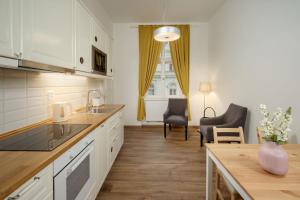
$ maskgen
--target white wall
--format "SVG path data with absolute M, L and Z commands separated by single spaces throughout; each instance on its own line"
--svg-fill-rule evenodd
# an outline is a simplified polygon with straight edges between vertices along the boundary
M 126 125 L 141 125 L 136 119 L 137 111 L 138 89 L 138 71 L 139 59 L 138 36 L 137 24 L 114 24 L 113 58 L 114 72 L 114 102 L 126 104 L 124 116 Z M 208 80 L 208 73 L 207 69 L 208 63 L 208 26 L 205 22 L 200 24 L 191 24 L 191 35 L 190 66 L 190 84 L 191 108 L 192 118 L 191 125 L 198 125 L 199 123 L 200 116 L 202 116 L 202 97 L 198 90 L 199 82 Z
M 292 127 L 293 131 L 290 138 L 291 142 L 300 142 L 300 95 L 299 91 L 300 79 L 300 56 L 300 0 L 227 0 L 210 21 L 209 26 L 209 60 L 211 76 L 215 89 L 212 99 L 219 113 L 223 112 L 231 101 L 242 105 L 248 107 L 250 112 L 249 119 L 250 130 L 248 130 L 250 142 L 256 142 L 255 129 L 261 117 L 258 110 L 259 103 L 265 103 L 273 109 L 279 106 L 285 108 L 292 105 L 294 120 Z

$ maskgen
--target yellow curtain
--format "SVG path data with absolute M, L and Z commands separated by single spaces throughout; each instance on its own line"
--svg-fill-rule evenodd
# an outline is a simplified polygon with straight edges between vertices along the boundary
M 190 110 L 189 99 L 189 78 L 190 46 L 190 26 L 188 25 L 176 25 L 176 27 L 180 29 L 180 33 L 181 35 L 179 39 L 175 41 L 169 43 L 171 52 L 172 61 L 176 75 L 178 81 L 183 94 L 185 95 L 188 101 L 189 120 L 191 120 Z
M 157 65 L 159 61 L 160 55 L 162 48 L 162 43 L 154 40 L 153 36 L 154 30 L 160 26 L 152 25 L 140 25 L 139 28 L 139 88 L 138 107 L 137 120 L 141 121 L 145 119 L 146 113 L 145 108 L 144 97 L 147 91 L 151 84 L 153 76 L 156 70 Z

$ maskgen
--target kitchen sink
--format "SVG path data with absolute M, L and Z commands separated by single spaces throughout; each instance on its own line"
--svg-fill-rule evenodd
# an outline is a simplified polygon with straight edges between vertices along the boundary
M 83 110 L 79 112 L 82 113 L 86 113 L 99 114 L 103 114 L 111 112 L 115 109 L 114 108 L 100 107 L 91 107 L 89 111 Z

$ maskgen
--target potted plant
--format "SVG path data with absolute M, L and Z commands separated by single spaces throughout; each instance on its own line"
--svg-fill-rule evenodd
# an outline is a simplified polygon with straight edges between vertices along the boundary
M 258 158 L 259 162 L 263 169 L 273 174 L 280 175 L 285 175 L 288 170 L 288 156 L 286 152 L 281 145 L 287 143 L 288 137 L 288 133 L 291 131 L 290 127 L 292 120 L 292 108 L 290 107 L 284 112 L 281 108 L 277 108 L 276 112 L 269 112 L 266 105 L 260 104 L 260 111 L 263 116 L 263 118 L 260 123 L 261 128 L 263 135 L 263 139 L 267 142 L 265 142 L 260 146 L 258 154 Z

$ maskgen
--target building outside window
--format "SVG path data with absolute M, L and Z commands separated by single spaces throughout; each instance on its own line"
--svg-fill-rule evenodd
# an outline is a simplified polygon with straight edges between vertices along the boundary
M 169 43 L 164 43 L 161 55 L 160 57 L 160 61 L 158 65 L 152 81 L 151 85 L 148 90 L 147 95 L 147 97 L 156 97 L 161 98 L 176 97 L 180 97 L 182 94 L 176 76 L 172 63 L 170 50 Z
M 155 87 L 153 83 L 152 82 L 148 90 L 148 95 L 153 95 L 151 96 L 155 95 Z
M 177 87 L 176 83 L 172 82 L 168 84 L 168 90 L 169 96 L 176 96 L 177 94 Z

